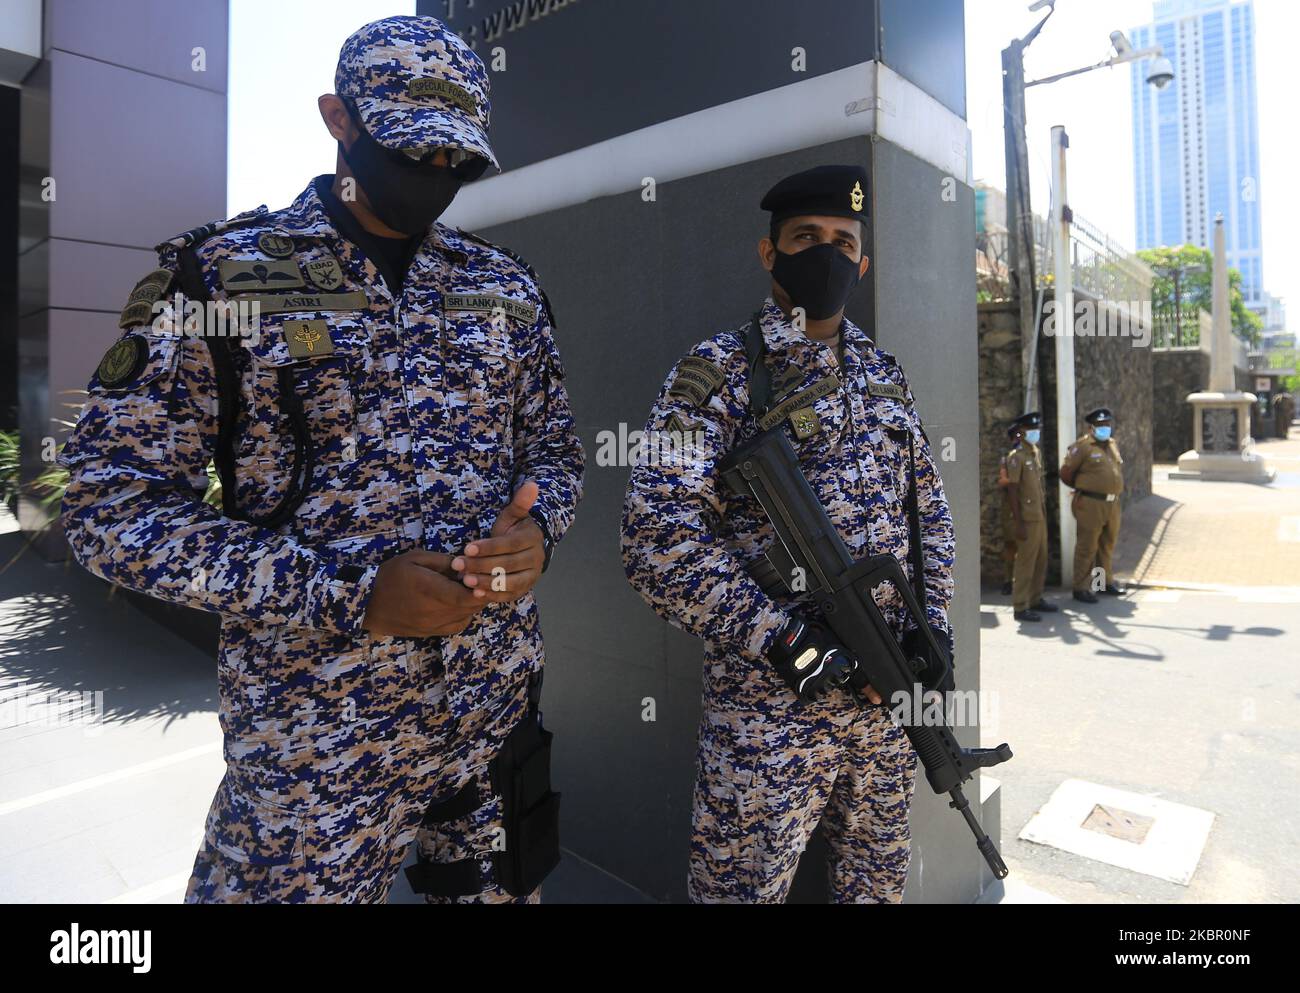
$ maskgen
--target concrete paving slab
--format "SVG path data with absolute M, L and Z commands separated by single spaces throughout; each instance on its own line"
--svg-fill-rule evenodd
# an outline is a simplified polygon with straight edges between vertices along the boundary
M 1186 885 L 1195 871 L 1214 821 L 1214 813 L 1158 798 L 1074 779 L 1062 783 L 1047 802 L 1020 832 L 1020 839 L 1046 845 L 1122 868 Z M 1116 812 L 1134 816 L 1141 821 L 1128 830 L 1129 837 L 1117 837 L 1092 825 L 1097 820 L 1130 820 L 1097 816 Z

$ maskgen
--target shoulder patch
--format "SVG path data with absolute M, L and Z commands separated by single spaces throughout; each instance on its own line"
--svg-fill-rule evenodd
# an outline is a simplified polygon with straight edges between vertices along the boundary
M 257 237 L 256 243 L 259 250 L 273 258 L 282 259 L 287 258 L 294 253 L 295 247 L 293 239 L 269 232 L 264 232 Z
M 664 428 L 665 432 L 686 435 L 701 430 L 704 426 L 703 422 L 692 423 L 681 417 L 679 413 L 674 411 L 670 416 Z
M 126 383 L 139 374 L 147 359 L 148 347 L 144 338 L 137 334 L 128 334 L 110 346 L 98 365 L 96 374 L 102 386 L 110 388 Z
M 694 406 L 702 406 L 708 399 L 725 381 L 725 377 L 721 369 L 710 361 L 697 356 L 687 356 L 678 363 L 673 381 L 666 395 L 684 399 Z
M 158 268 L 149 273 L 137 282 L 130 293 L 127 301 L 120 314 L 118 327 L 122 329 L 149 323 L 152 313 L 153 304 L 160 299 L 170 287 L 174 278 L 174 272 L 165 268 Z
M 532 282 L 533 287 L 540 299 L 548 322 L 552 328 L 558 327 L 549 298 L 542 287 L 540 279 L 535 269 L 526 260 L 509 248 L 488 241 L 475 234 L 459 228 L 453 228 L 457 235 L 467 241 L 480 245 L 505 256 L 523 269 Z M 535 314 L 527 320 L 536 321 L 538 315 Z

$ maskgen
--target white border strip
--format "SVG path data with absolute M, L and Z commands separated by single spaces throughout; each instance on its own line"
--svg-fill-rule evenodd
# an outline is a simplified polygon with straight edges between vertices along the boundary
M 659 184 L 846 138 L 877 134 L 970 185 L 970 133 L 965 120 L 884 64 L 869 61 L 660 123 L 466 186 L 446 214 L 444 222 L 472 230 L 635 190 L 650 176 Z
M 0 804 L 0 816 L 4 816 L 49 802 L 61 799 L 140 775 L 152 772 L 210 754 L 220 753 L 223 744 L 220 740 L 161 757 L 23 797 Z

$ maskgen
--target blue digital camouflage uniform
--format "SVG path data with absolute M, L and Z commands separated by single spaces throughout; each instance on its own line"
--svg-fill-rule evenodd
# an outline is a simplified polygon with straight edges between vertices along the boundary
M 664 385 L 646 423 L 647 439 L 678 438 L 632 470 L 623 517 L 623 559 L 631 585 L 668 621 L 707 642 L 688 891 L 696 902 L 781 902 L 787 896 L 800 853 L 820 820 L 829 845 L 830 893 L 836 902 L 892 902 L 901 899 L 910 857 L 908 814 L 917 758 L 903 731 L 880 706 L 859 711 L 843 691 L 818 703 L 801 704 L 764 655 L 800 598 L 768 598 L 745 569 L 764 554 L 775 537 L 756 501 L 729 496 L 715 470 L 717 460 L 759 430 L 749 410 L 744 327 L 701 342 L 689 354 L 712 365 L 718 386 L 698 405 L 689 390 L 674 389 L 681 363 Z M 886 552 L 896 555 L 910 576 L 908 526 L 903 504 L 908 491 L 908 434 L 915 445 L 929 622 L 943 630 L 952 593 L 953 529 L 946 498 L 901 368 L 847 319 L 841 330 L 845 366 L 838 368 L 833 349 L 804 336 L 769 298 L 760 315 L 776 403 L 807 391 L 814 416 L 802 415 L 801 440 L 791 433 L 804 471 L 854 557 Z M 901 637 L 901 601 L 885 586 L 877 601 Z
M 534 598 L 489 605 L 457 636 L 425 638 L 373 637 L 360 628 L 380 562 L 414 548 L 458 554 L 470 540 L 484 537 L 519 485 L 532 478 L 541 489 L 534 511 L 557 542 L 572 521 L 584 469 L 547 308 L 530 271 L 508 254 L 443 224 L 430 226 L 396 297 L 371 261 L 337 232 L 311 184 L 290 207 L 208 225 L 159 246 L 160 286 L 177 270 L 179 249 L 193 243 L 207 291 L 218 300 L 262 302 L 259 333 L 235 348 L 240 419 L 235 449 L 236 499 L 241 515 L 267 515 L 288 488 L 295 444 L 285 422 L 282 369 L 303 406 L 315 455 L 307 496 L 287 523 L 273 530 L 226 517 L 201 502 L 218 431 L 216 382 L 207 343 L 180 327 L 177 310 L 191 301 L 168 292 L 142 321 L 124 310 L 125 341 L 139 341 L 140 362 L 100 365 L 78 424 L 60 459 L 70 472 L 62 518 L 71 547 L 84 566 L 113 583 L 223 615 L 218 675 L 226 773 L 214 799 L 186 898 L 190 901 L 383 901 L 412 839 L 428 858 L 477 860 L 486 902 L 511 899 L 490 876 L 490 854 L 500 843 L 500 808 L 484 770 L 527 707 L 526 684 L 544 656 Z M 421 829 L 429 804 L 454 795 L 471 780 L 480 781 L 482 805 L 454 821 Z

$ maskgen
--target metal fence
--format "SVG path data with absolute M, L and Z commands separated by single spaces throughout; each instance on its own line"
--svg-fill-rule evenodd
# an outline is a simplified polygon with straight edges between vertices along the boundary
M 1213 324 L 1210 312 L 1189 306 L 1182 311 L 1182 325 L 1180 338 L 1175 311 L 1158 312 L 1154 315 L 1153 326 L 1152 347 L 1159 349 L 1182 348 L 1197 348 L 1208 355 L 1211 351 Z M 1249 350 L 1246 342 L 1234 334 L 1230 334 L 1231 362 L 1238 369 L 1246 371 L 1249 367 Z
M 1154 272 L 1142 260 L 1085 219 L 1075 213 L 1071 226 L 1071 267 L 1075 289 L 1081 289 L 1102 300 L 1135 310 L 1150 305 Z
M 1141 259 L 1075 212 L 1071 225 L 1070 252 L 1074 288 L 1138 316 L 1149 309 L 1154 272 Z M 985 187 L 985 202 L 976 236 L 977 243 L 976 266 L 980 301 L 1010 300 L 1012 296 L 1007 250 L 1008 234 L 1005 224 L 1004 199 L 999 191 Z M 1033 219 L 1035 272 L 1038 287 L 1051 288 L 1054 283 L 1054 270 L 1052 225 L 1036 214 Z
M 1179 315 L 1173 310 L 1156 311 L 1153 316 L 1153 327 L 1152 346 L 1156 348 L 1189 347 L 1203 346 L 1208 351 L 1212 325 L 1210 315 L 1205 311 L 1194 306 L 1188 306 L 1181 311 L 1181 327 L 1179 327 Z

